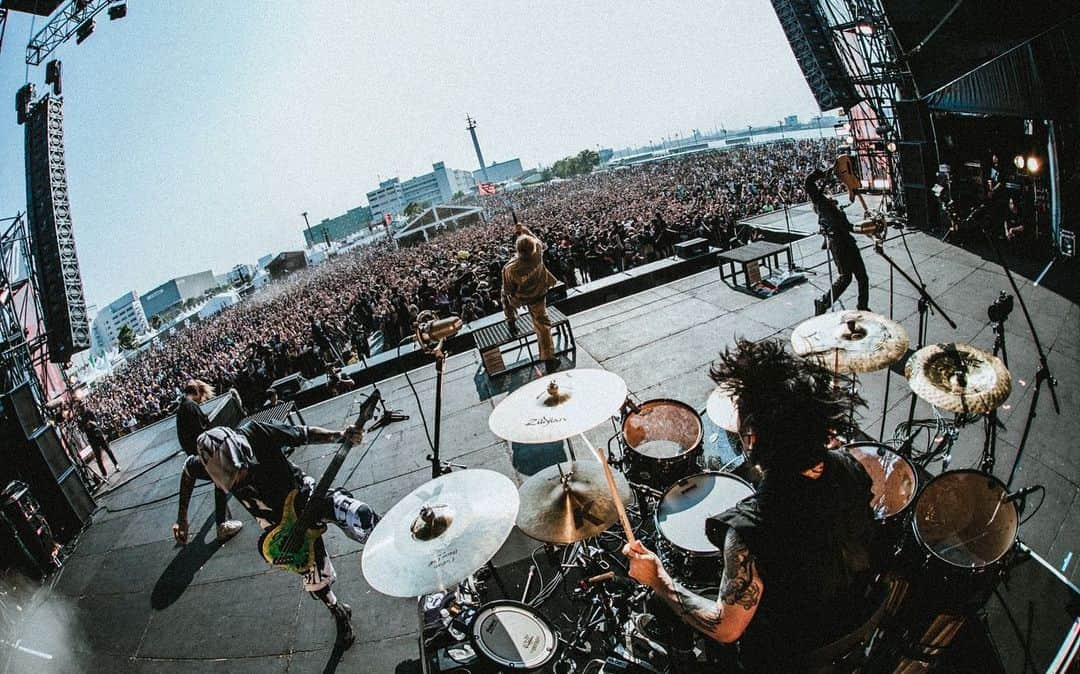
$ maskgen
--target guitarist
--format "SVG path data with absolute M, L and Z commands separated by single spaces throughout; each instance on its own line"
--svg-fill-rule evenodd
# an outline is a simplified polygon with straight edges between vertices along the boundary
M 298 510 L 313 507 L 318 509 L 318 521 L 332 521 L 349 537 L 361 543 L 365 543 L 380 517 L 368 506 L 343 489 L 332 489 L 320 503 L 306 503 L 316 481 L 286 458 L 282 448 L 315 443 L 328 443 L 346 440 L 355 444 L 361 442 L 363 430 L 352 426 L 340 432 L 312 426 L 298 426 L 250 421 L 233 430 L 226 427 L 211 428 L 197 437 L 198 454 L 187 460 L 199 462 L 220 489 L 229 492 L 250 512 L 262 529 L 269 530 L 281 522 L 287 497 L 295 490 L 300 490 L 296 506 Z M 351 608 L 336 597 L 330 587 L 337 575 L 320 537 L 315 544 L 315 564 L 303 576 L 303 588 L 325 604 L 335 619 L 342 645 L 347 649 L 356 638 L 351 625 Z M 186 470 L 182 473 L 178 519 L 186 532 L 188 506 L 195 479 Z

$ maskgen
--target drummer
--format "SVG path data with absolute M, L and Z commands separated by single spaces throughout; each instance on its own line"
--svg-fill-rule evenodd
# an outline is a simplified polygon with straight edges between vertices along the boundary
M 864 599 L 871 573 L 868 543 L 872 536 L 871 481 L 862 466 L 847 454 L 826 449 L 830 427 L 847 414 L 849 399 L 841 399 L 833 387 L 834 374 L 810 359 L 800 359 L 786 352 L 781 341 L 752 342 L 740 340 L 734 349 L 725 350 L 709 371 L 713 381 L 734 393 L 740 420 L 740 434 L 747 459 L 765 474 L 757 492 L 725 512 L 710 518 L 706 526 L 710 540 L 723 549 L 724 567 L 717 601 L 693 593 L 669 575 L 655 554 L 638 542 L 623 548 L 630 561 L 630 576 L 653 589 L 685 623 L 720 643 L 740 642 L 739 657 L 745 671 L 797 671 L 808 654 L 855 628 L 870 613 Z

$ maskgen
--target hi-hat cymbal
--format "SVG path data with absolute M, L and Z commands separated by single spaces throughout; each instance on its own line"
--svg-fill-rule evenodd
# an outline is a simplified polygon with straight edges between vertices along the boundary
M 369 584 L 380 593 L 398 597 L 414 597 L 450 588 L 487 563 L 500 548 L 512 530 L 519 506 L 519 496 L 514 484 L 509 478 L 490 470 L 471 469 L 443 475 L 420 486 L 392 507 L 376 526 L 365 545 L 362 557 L 363 573 Z
M 600 369 L 573 369 L 546 376 L 526 384 L 503 400 L 493 411 L 489 418 L 489 427 L 495 435 L 513 442 L 532 444 L 558 441 L 583 433 L 615 415 L 626 400 L 627 390 L 625 382 L 616 374 Z
M 555 544 L 567 544 L 592 537 L 606 530 L 620 518 L 605 478 L 602 466 L 594 460 L 565 462 L 545 468 L 527 479 L 521 486 L 519 491 L 522 506 L 518 512 L 517 525 L 524 533 L 537 540 Z M 633 493 L 626 479 L 619 473 L 613 473 L 619 495 L 626 502 L 633 502 Z
M 909 343 L 908 334 L 902 325 L 884 316 L 867 311 L 841 311 L 828 313 L 806 320 L 795 327 L 791 337 L 791 343 L 795 354 L 805 357 L 818 357 L 827 368 L 843 374 L 870 372 L 883 369 L 900 360 L 907 351 Z
M 738 412 L 730 393 L 721 387 L 716 387 L 707 399 L 706 412 L 709 419 L 719 427 L 733 433 L 738 433 L 739 429 Z
M 1011 376 L 1001 359 L 977 348 L 963 343 L 929 345 L 914 353 L 905 365 L 905 373 L 912 391 L 921 399 L 936 407 L 959 414 L 986 414 L 1000 406 L 1011 393 Z

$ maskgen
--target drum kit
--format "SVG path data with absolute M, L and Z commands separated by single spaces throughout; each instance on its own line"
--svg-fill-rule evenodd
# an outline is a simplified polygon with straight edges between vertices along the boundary
M 706 520 L 754 494 L 753 473 L 734 470 L 741 456 L 718 470 L 705 470 L 702 415 L 683 402 L 667 399 L 632 402 L 622 378 L 603 370 L 573 369 L 536 379 L 509 395 L 490 413 L 489 426 L 498 437 L 519 444 L 566 442 L 569 459 L 538 471 L 516 488 L 509 478 L 489 470 L 468 469 L 445 474 L 417 488 L 385 513 L 363 550 L 363 574 L 375 590 L 396 597 L 423 597 L 445 628 L 439 638 L 463 671 L 577 671 L 582 662 L 619 662 L 630 671 L 684 671 L 675 664 L 677 649 L 661 643 L 649 629 L 648 590 L 622 580 L 627 564 L 617 550 L 641 536 L 677 580 L 704 593 L 720 583 L 723 553 L 705 535 Z M 890 598 L 890 612 L 905 637 L 936 640 L 955 634 L 955 622 L 931 620 L 936 636 L 906 628 L 924 615 L 911 607 L 917 597 L 936 596 L 943 613 L 963 613 L 962 602 L 993 587 L 1015 546 L 1019 512 L 1000 480 L 976 470 L 949 470 L 932 479 L 899 447 L 851 438 L 842 447 L 865 468 L 872 481 L 871 509 L 881 524 L 881 559 L 899 588 Z M 907 359 L 906 375 L 913 394 L 936 407 L 960 415 L 991 415 L 1012 390 L 1009 372 L 997 357 L 963 343 L 923 347 Z M 796 326 L 790 341 L 797 355 L 818 359 L 840 378 L 882 370 L 901 361 L 910 343 L 902 325 L 871 312 L 841 311 L 816 317 Z M 515 527 L 540 543 L 554 571 L 526 603 L 534 576 L 543 577 L 534 553 L 521 601 L 511 599 L 491 561 Z M 705 415 L 738 447 L 738 404 L 729 391 L 718 388 L 706 400 Z M 576 586 L 572 597 L 583 605 L 576 618 L 560 613 L 574 628 L 561 631 L 540 609 L 558 584 Z M 585 433 L 611 421 L 620 451 L 595 447 Z M 503 598 L 484 601 L 484 579 L 492 577 Z M 577 457 L 569 439 L 581 440 L 589 455 Z

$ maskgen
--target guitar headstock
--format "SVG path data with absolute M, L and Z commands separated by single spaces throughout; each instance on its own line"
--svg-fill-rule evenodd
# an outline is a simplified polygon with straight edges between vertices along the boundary
M 376 409 L 381 399 L 381 394 L 378 389 L 374 389 L 372 393 L 368 396 L 361 405 L 358 416 L 354 424 L 354 428 L 362 429 L 365 424 L 373 418 Z

